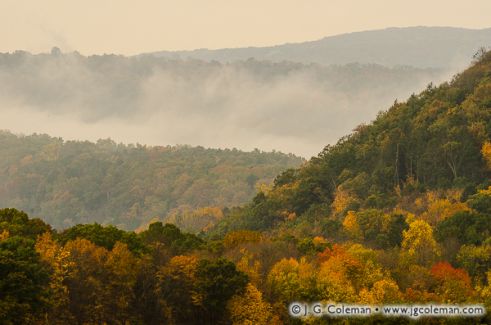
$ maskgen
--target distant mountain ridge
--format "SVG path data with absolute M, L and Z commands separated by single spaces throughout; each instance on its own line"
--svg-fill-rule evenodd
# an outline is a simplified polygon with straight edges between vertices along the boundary
M 284 61 L 290 61 L 306 63 L 315 63 L 327 65 L 333 64 L 362 63 L 374 63 L 388 66 L 407 65 L 422 68 L 447 68 L 451 67 L 458 68 L 465 66 L 480 47 L 491 47 L 491 28 L 483 29 L 469 29 L 450 27 L 419 27 L 391 28 L 377 30 L 356 32 L 326 37 L 320 40 L 300 43 L 289 43 L 275 46 L 265 47 L 230 48 L 212 50 L 206 49 L 198 49 L 190 51 L 165 51 L 150 53 L 148 55 L 171 58 L 188 58 L 212 61 L 227 62 L 252 58 L 259 60 Z

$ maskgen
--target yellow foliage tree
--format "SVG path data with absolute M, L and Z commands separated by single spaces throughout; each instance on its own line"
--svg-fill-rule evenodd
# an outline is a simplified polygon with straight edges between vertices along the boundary
M 321 236 L 316 236 L 312 239 L 312 243 L 316 246 L 319 246 L 325 244 L 329 243 L 328 242 L 327 239 Z
M 362 289 L 360 293 L 360 302 L 363 303 L 372 304 L 391 303 L 389 304 L 401 302 L 403 296 L 400 291 L 399 287 L 395 281 L 391 279 L 382 279 L 374 283 L 372 289 Z
M 357 202 L 357 199 L 355 195 L 341 187 L 338 187 L 335 192 L 335 196 L 333 201 L 332 206 L 334 213 L 339 214 L 341 214 L 346 211 L 347 208 L 352 204 Z
M 351 238 L 355 240 L 362 240 L 363 238 L 361 230 L 358 222 L 357 219 L 356 213 L 353 211 L 348 211 L 347 215 L 346 216 L 343 221 L 343 227 L 346 232 L 350 237 Z
M 229 233 L 224 237 L 223 244 L 225 248 L 230 249 L 246 243 L 258 243 L 261 239 L 261 234 L 258 232 L 246 230 L 240 230 L 238 231 L 234 231 Z
M 369 261 L 375 263 L 377 260 L 377 251 L 365 247 L 361 244 L 356 243 L 356 244 L 349 245 L 346 249 L 347 253 L 348 253 L 352 256 L 365 263 Z
M 263 300 L 261 292 L 253 285 L 249 283 L 246 288 L 244 293 L 241 295 L 237 295 L 231 298 L 227 305 L 227 309 L 230 315 L 230 320 L 233 325 L 267 325 L 275 323 L 270 304 Z
M 486 162 L 489 169 L 491 169 L 491 142 L 487 141 L 483 144 L 481 151 L 482 155 Z
M 433 230 L 429 224 L 422 220 L 416 220 L 409 224 L 409 229 L 403 231 L 402 252 L 402 262 L 408 264 L 417 264 L 425 266 L 429 266 L 433 264 L 440 255 L 440 249 L 433 235 Z
M 460 202 L 460 192 L 454 192 L 456 191 L 447 193 L 446 197 L 442 198 L 438 197 L 435 193 L 431 192 L 427 193 L 427 209 L 422 213 L 420 217 L 431 225 L 436 226 L 439 222 L 448 218 L 458 212 L 470 210 L 465 203 Z
M 9 238 L 9 234 L 10 235 L 8 230 L 6 229 L 4 229 L 0 234 L 0 242 Z
M 53 324 L 62 324 L 74 321 L 73 317 L 70 313 L 68 308 L 69 304 L 69 290 L 65 282 L 70 275 L 73 269 L 75 263 L 70 260 L 70 252 L 66 249 L 55 242 L 52 238 L 51 233 L 47 232 L 37 238 L 35 248 L 41 259 L 42 260 L 49 265 L 52 271 L 50 278 L 49 288 L 50 296 L 50 308 L 47 314 L 47 320 Z
M 253 255 L 245 249 L 241 249 L 240 253 L 243 254 L 237 263 L 236 262 L 237 269 L 247 274 L 251 283 L 257 286 L 261 283 L 261 263 L 257 260 L 254 259 Z
M 268 276 L 267 282 L 272 292 L 283 302 L 289 302 L 301 299 L 306 299 L 309 295 L 315 282 L 316 272 L 312 265 L 308 263 L 302 258 L 299 262 L 295 259 L 291 258 L 289 259 L 283 259 L 276 263 L 271 270 Z
M 483 189 L 478 191 L 479 194 L 482 194 L 491 196 L 491 187 L 490 185 L 487 189 Z
M 135 284 L 137 276 L 139 263 L 128 248 L 127 245 L 117 241 L 113 248 L 109 253 L 104 265 L 111 275 L 107 285 L 110 290 L 110 296 L 112 299 L 105 302 L 110 305 L 110 308 L 113 312 L 114 318 L 116 318 L 119 323 L 124 324 L 129 321 L 130 315 L 131 304 L 134 300 L 134 293 L 133 288 Z
M 320 267 L 318 279 L 318 288 L 323 299 L 341 302 L 348 301 L 357 301 L 356 292 L 372 287 L 374 283 L 382 279 L 386 276 L 380 266 L 374 262 L 374 252 L 358 244 L 346 248 L 335 244 L 332 249 L 327 249 L 321 256 L 321 260 L 325 260 Z
M 333 269 L 332 264 L 326 262 L 321 265 L 317 279 L 317 289 L 320 294 L 320 298 L 325 301 L 342 302 L 355 302 L 355 290 L 351 283 L 344 272 L 344 270 L 337 270 Z

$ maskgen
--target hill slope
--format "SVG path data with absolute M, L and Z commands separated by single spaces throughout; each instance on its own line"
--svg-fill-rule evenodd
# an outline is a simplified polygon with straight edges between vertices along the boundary
M 174 225 L 156 222 L 140 233 L 123 231 L 113 226 L 78 225 L 60 232 L 51 230 L 48 225 L 15 209 L 0 209 L 0 311 L 5 322 L 43 323 L 230 324 L 301 324 L 305 319 L 293 319 L 294 314 L 310 313 L 317 323 L 411 324 L 420 320 L 426 324 L 491 324 L 491 285 L 491 56 L 490 52 L 449 83 L 427 89 L 383 113 L 370 125 L 361 127 L 298 169 L 291 169 L 278 176 L 273 187 L 262 191 L 247 206 L 230 210 L 215 230 L 220 236 L 198 236 L 182 232 Z M 67 166 L 68 182 L 76 183 L 74 171 L 91 171 L 87 154 L 93 151 L 106 158 L 107 147 L 117 162 L 120 149 L 130 158 L 159 156 L 160 149 L 118 147 L 106 141 L 98 144 L 68 143 L 60 151 L 59 164 L 70 162 L 66 158 L 74 149 L 87 148 Z M 329 303 L 324 319 L 292 301 Z M 57 151 L 49 144 L 37 155 L 39 167 L 48 167 Z M 409 308 L 410 317 L 406 309 L 387 307 L 400 304 L 415 306 L 460 305 L 466 308 L 437 308 L 432 316 L 425 308 Z M 11 175 L 31 164 L 33 158 L 28 156 L 8 170 Z M 42 137 L 31 137 L 29 143 L 47 141 Z M 44 174 L 48 180 L 53 176 L 48 169 Z M 29 174 L 26 179 L 35 179 L 35 175 Z
M 408 27 L 358 32 L 327 37 L 316 41 L 267 47 L 255 47 L 231 49 L 219 49 L 215 50 L 199 49 L 192 51 L 158 52 L 150 54 L 157 56 L 172 58 L 191 58 L 212 61 L 227 62 L 239 60 L 245 60 L 252 57 L 260 60 L 283 61 L 283 60 L 307 63 L 317 63 L 326 65 L 335 64 L 343 64 L 355 62 L 362 63 L 374 63 L 387 66 L 406 65 L 423 68 L 430 67 L 446 68 L 451 67 L 463 67 L 480 46 L 491 46 L 491 28 L 479 30 L 445 27 Z
M 113 224 L 128 229 L 133 229 L 157 216 L 163 217 L 173 209 L 183 207 L 194 208 L 198 207 L 238 205 L 244 203 L 254 195 L 256 182 L 270 182 L 275 175 L 285 168 L 297 166 L 302 162 L 301 158 L 280 153 L 244 152 L 236 150 L 221 150 L 187 147 L 152 147 L 116 144 L 110 140 L 101 140 L 96 143 L 67 141 L 43 135 L 20 137 L 7 132 L 0 132 L 0 206 L 20 208 L 35 216 L 41 216 L 54 227 L 65 227 L 80 223 L 96 222 Z
M 372 208 L 391 209 L 401 204 L 405 196 L 430 190 L 461 189 L 465 195 L 475 192 L 478 187 L 486 186 L 491 174 L 481 152 L 484 144 L 491 139 L 491 53 L 487 52 L 475 64 L 448 83 L 444 83 L 438 87 L 430 86 L 420 94 L 411 96 L 407 102 L 394 104 L 388 111 L 381 113 L 373 123 L 359 126 L 355 132 L 343 138 L 335 146 L 327 146 L 318 156 L 313 158 L 304 167 L 287 171 L 276 178 L 274 187 L 269 191 L 259 193 L 249 205 L 224 221 L 219 227 L 259 229 L 269 229 L 288 220 L 324 218 L 333 211 L 341 212 L 341 221 L 347 211 Z

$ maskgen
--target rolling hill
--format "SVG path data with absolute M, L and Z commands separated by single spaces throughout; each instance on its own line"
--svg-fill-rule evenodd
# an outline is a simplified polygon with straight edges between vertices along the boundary
M 481 47 L 491 47 L 491 28 L 477 30 L 448 27 L 420 27 L 392 28 L 350 33 L 327 37 L 319 40 L 309 42 L 286 44 L 268 47 L 254 47 L 210 50 L 206 49 L 199 49 L 191 51 L 164 51 L 147 54 L 154 56 L 172 58 L 191 58 L 209 61 L 230 62 L 252 58 L 259 60 L 269 60 L 274 62 L 285 61 L 290 61 L 306 63 L 316 63 L 325 65 L 355 63 L 367 63 L 388 66 L 406 65 L 422 68 L 463 68 L 475 52 Z
M 97 224 L 77 225 L 61 231 L 54 230 L 44 222 L 15 209 L 0 209 L 0 316 L 9 324 L 23 323 L 200 324 L 290 324 L 310 323 L 411 324 L 417 322 L 447 324 L 490 324 L 491 294 L 491 60 L 491 53 L 480 53 L 472 67 L 437 87 L 430 85 L 423 91 L 381 113 L 373 123 L 363 125 L 300 167 L 289 169 L 277 176 L 272 187 L 265 187 L 245 206 L 224 210 L 225 215 L 212 231 L 197 235 L 183 232 L 174 225 L 155 221 L 139 233 Z M 67 143 L 44 136 L 23 138 L 2 134 L 11 144 L 7 147 L 27 155 L 9 167 L 2 159 L 0 171 L 14 178 L 22 171 L 24 183 L 18 188 L 31 193 L 50 192 L 51 186 L 36 186 L 36 180 L 44 178 L 45 184 L 71 185 L 69 194 L 56 192 L 55 199 L 68 197 L 78 189 L 96 203 L 112 196 L 110 184 L 118 189 L 126 182 L 111 182 L 118 172 L 141 171 L 137 165 L 145 166 L 144 185 L 165 180 L 152 167 L 166 161 L 166 151 L 190 155 L 195 165 L 216 163 L 218 158 L 230 155 L 243 161 L 249 157 L 256 166 L 261 158 L 288 159 L 285 155 L 209 151 L 119 146 L 109 141 L 94 143 Z M 100 187 L 103 195 L 90 196 L 92 189 L 79 181 L 93 178 L 97 193 Z M 138 180 L 131 188 L 129 198 L 141 191 Z M 313 315 L 309 320 L 294 316 Z M 212 156 L 205 161 L 200 153 Z M 314 309 L 305 305 L 316 301 Z M 53 182 L 60 174 L 62 182 Z M 318 310 L 325 308 L 321 319 Z M 197 194 L 208 194 L 206 188 Z
M 463 200 L 469 195 L 490 185 L 490 170 L 482 150 L 491 138 L 491 51 L 474 62 L 473 66 L 437 87 L 431 85 L 418 95 L 412 95 L 406 102 L 396 103 L 388 110 L 380 113 L 372 123 L 360 125 L 354 132 L 342 138 L 334 145 L 327 145 L 322 152 L 300 168 L 286 171 L 277 177 L 271 189 L 260 193 L 247 206 L 232 213 L 230 218 L 224 218 L 217 229 L 238 229 L 267 230 L 286 224 L 295 229 L 294 225 L 303 224 L 308 232 L 319 232 L 325 236 L 329 235 L 328 225 L 332 222 L 340 224 L 348 211 L 361 211 L 373 208 L 389 211 L 395 208 L 404 207 L 404 201 L 431 190 L 439 191 L 452 190 L 461 191 Z M 317 222 L 328 228 L 311 228 Z
M 243 152 L 236 149 L 219 150 L 185 146 L 171 147 L 153 147 L 117 144 L 110 140 L 100 140 L 96 143 L 76 141 L 65 141 L 45 135 L 18 136 L 2 130 L 0 139 L 0 206 L 20 208 L 34 216 L 39 216 L 54 227 L 64 228 L 80 223 L 96 222 L 116 225 L 125 229 L 134 229 L 155 217 L 163 218 L 174 209 L 183 208 L 189 209 L 211 207 L 220 207 L 242 204 L 254 195 L 257 184 L 270 182 L 276 174 L 286 168 L 302 164 L 302 158 L 275 152 L 269 153 L 257 151 Z

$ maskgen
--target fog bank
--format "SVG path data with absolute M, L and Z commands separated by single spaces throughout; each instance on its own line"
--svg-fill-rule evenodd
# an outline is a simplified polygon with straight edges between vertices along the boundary
M 23 133 L 44 133 L 69 139 L 84 139 L 93 140 L 110 137 L 116 141 L 157 145 L 187 144 L 208 147 L 273 150 L 293 153 L 307 157 L 317 154 L 326 144 L 335 142 L 359 124 L 373 119 L 378 111 L 387 109 L 396 99 L 403 100 L 414 92 L 418 92 L 430 82 L 439 82 L 449 77 L 453 71 L 404 67 L 387 68 L 379 65 L 361 65 L 355 64 L 326 67 L 314 64 L 282 63 L 248 60 L 228 64 L 193 60 L 174 60 L 150 57 L 97 56 L 85 57 L 76 53 L 64 54 L 53 50 L 52 54 L 32 55 L 28 53 L 0 54 L 0 81 L 3 86 L 0 90 L 0 128 Z

